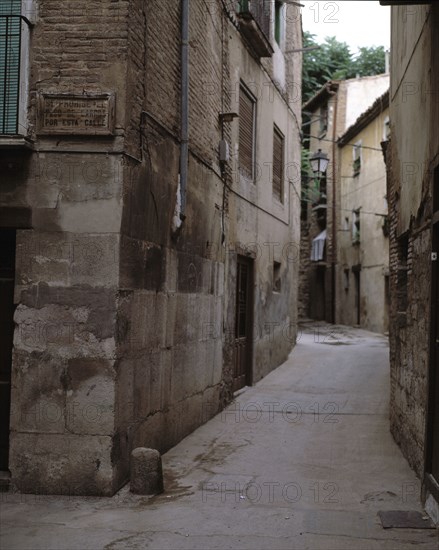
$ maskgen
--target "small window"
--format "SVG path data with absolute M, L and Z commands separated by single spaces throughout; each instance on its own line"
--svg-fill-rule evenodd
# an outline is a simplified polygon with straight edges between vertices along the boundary
M 325 105 L 320 107 L 319 120 L 319 128 L 320 136 L 325 135 L 327 131 L 328 125 L 328 108 L 327 104 Z
M 353 244 L 359 244 L 360 242 L 360 209 L 353 211 L 352 230 L 352 240 Z
M 386 117 L 384 121 L 383 138 L 383 140 L 388 140 L 390 137 L 390 118 L 388 117 Z
M 273 264 L 273 292 L 281 292 L 281 263 L 275 261 Z
M 272 176 L 273 182 L 273 195 L 278 201 L 283 203 L 284 186 L 283 182 L 284 174 L 284 136 L 275 125 L 273 135 L 273 172 Z
M 345 231 L 349 231 L 350 226 L 349 223 L 349 218 L 347 217 L 344 218 L 344 223 L 343 230 Z
M 275 0 L 275 11 L 274 32 L 274 36 L 276 41 L 279 46 L 281 45 L 282 35 L 283 8 L 283 2 Z
M 347 291 L 349 290 L 350 280 L 350 273 L 349 269 L 344 269 L 344 290 Z
M 361 169 L 362 161 L 362 142 L 360 141 L 354 145 L 353 150 L 353 175 L 356 176 L 360 173 Z
M 253 180 L 254 176 L 254 170 L 255 154 L 254 150 L 255 136 L 255 120 L 256 102 L 253 96 L 242 85 L 240 88 L 239 111 L 239 161 L 240 173 L 247 178 Z

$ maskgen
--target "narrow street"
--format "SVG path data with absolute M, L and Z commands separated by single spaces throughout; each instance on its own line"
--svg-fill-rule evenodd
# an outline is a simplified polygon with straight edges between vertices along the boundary
M 389 386 L 388 346 L 386 337 L 357 329 L 305 322 L 301 328 L 298 344 L 286 362 L 255 386 L 240 393 L 228 409 L 198 429 L 164 456 L 165 494 L 150 499 L 131 495 L 127 486 L 112 498 L 39 496 L 1 493 L 2 548 L 63 549 L 83 548 L 220 549 L 375 549 L 399 550 L 415 547 L 436 550 L 438 546 L 437 531 L 432 529 L 383 529 L 377 512 L 389 510 L 423 511 L 419 500 L 420 483 L 391 437 L 388 418 Z

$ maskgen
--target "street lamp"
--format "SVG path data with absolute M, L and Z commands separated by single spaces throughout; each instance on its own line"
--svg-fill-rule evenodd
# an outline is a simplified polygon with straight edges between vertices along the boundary
M 318 149 L 317 153 L 316 153 L 310 158 L 310 162 L 313 172 L 319 175 L 325 173 L 329 164 L 329 160 L 327 154 Z

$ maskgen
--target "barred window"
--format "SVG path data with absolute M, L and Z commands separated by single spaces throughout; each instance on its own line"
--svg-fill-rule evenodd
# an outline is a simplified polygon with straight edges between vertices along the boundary
M 0 134 L 18 134 L 20 86 L 20 64 L 22 24 L 21 17 L 21 0 L 0 0 Z

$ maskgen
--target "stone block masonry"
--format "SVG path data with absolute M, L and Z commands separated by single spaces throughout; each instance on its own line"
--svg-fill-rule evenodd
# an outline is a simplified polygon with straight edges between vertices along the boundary
M 258 102 L 259 123 L 284 129 L 286 163 L 299 163 L 300 102 L 288 104 L 288 93 L 273 82 L 272 68 L 263 66 L 220 1 L 191 0 L 190 29 L 189 165 L 186 216 L 178 233 L 172 231 L 179 191 L 180 137 L 181 19 L 180 2 L 156 0 L 40 1 L 30 38 L 29 67 L 28 138 L 34 143 L 32 152 L 6 152 L 0 135 L 0 160 L 5 167 L 5 184 L 0 190 L 0 206 L 7 211 L 24 207 L 28 223 L 18 224 L 15 281 L 9 469 L 17 489 L 40 493 L 112 495 L 129 479 L 131 450 L 141 446 L 164 452 L 220 410 L 232 398 L 235 337 L 225 338 L 225 327 L 235 335 L 237 253 L 248 254 L 239 243 L 280 243 L 280 248 L 299 240 L 298 201 L 285 178 L 285 203 L 273 204 L 272 181 L 241 182 L 237 168 L 238 121 L 222 126 L 219 114 L 240 108 L 232 96 L 242 82 L 271 85 L 271 100 Z M 268 255 L 254 255 L 254 319 L 261 327 L 266 322 L 280 326 L 270 334 L 256 333 L 251 368 L 254 382 L 285 360 L 294 342 L 295 332 L 285 339 L 281 328 L 296 324 L 298 263 Z M 114 123 L 107 135 L 71 134 L 64 127 L 52 136 L 50 126 L 39 124 L 42 94 L 66 94 L 83 102 L 94 94 L 110 94 L 114 101 Z M 259 165 L 272 162 L 272 132 L 259 132 L 255 145 Z M 219 140 L 228 139 L 234 164 L 221 165 L 218 156 Z M 273 291 L 273 260 L 282 262 L 282 293 Z M 300 48 L 300 24 L 289 30 L 285 49 Z M 297 55 L 286 73 L 300 85 L 300 66 Z

